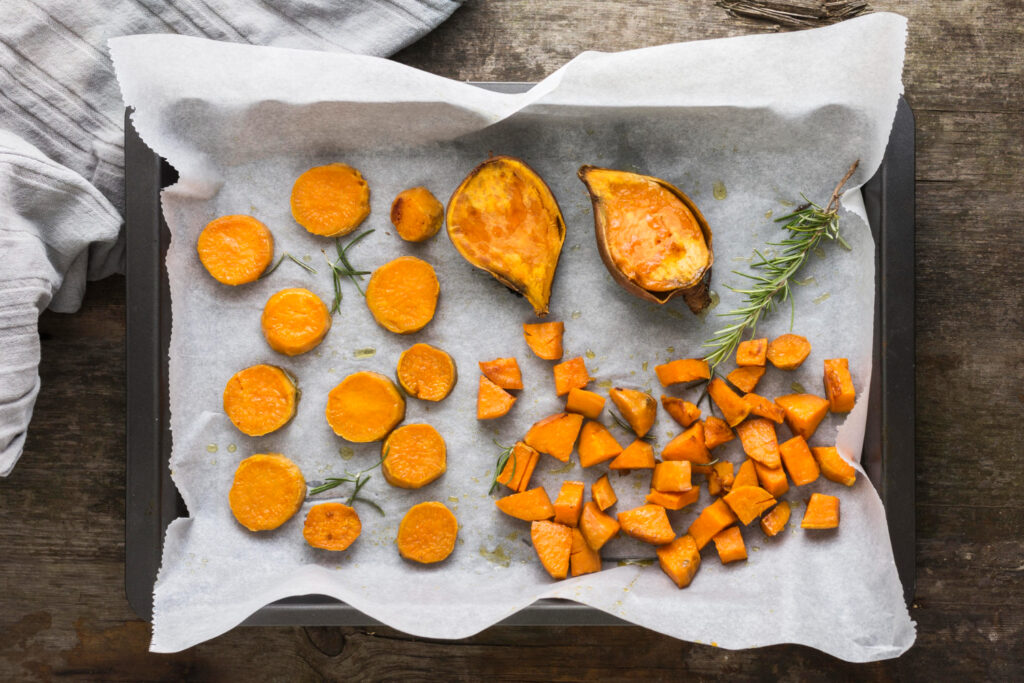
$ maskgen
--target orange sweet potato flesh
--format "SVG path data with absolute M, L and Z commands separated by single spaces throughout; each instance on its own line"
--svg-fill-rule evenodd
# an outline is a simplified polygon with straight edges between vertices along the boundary
M 612 459 L 621 453 L 623 449 L 611 433 L 601 423 L 594 421 L 588 421 L 583 425 L 579 438 L 578 450 L 581 467 L 588 467 Z
M 771 510 L 762 516 L 760 522 L 760 527 L 766 536 L 773 537 L 785 529 L 791 515 L 791 508 L 788 501 L 781 501 Z
M 712 235 L 706 221 L 691 199 L 674 186 L 664 180 L 631 172 L 585 166 L 580 167 L 578 174 L 590 193 L 593 204 L 597 242 L 603 260 L 612 277 L 631 294 L 660 305 L 677 295 L 682 295 L 692 311 L 697 314 L 710 304 L 708 288 L 713 260 Z
M 732 526 L 716 534 L 713 538 L 720 560 L 724 564 L 747 559 L 747 553 L 739 526 Z
M 699 500 L 700 488 L 698 484 L 686 492 L 678 493 L 663 492 L 652 488 L 650 492 L 645 499 L 646 503 L 656 504 L 671 510 L 679 510 Z
M 498 418 L 507 414 L 511 408 L 516 398 L 490 380 L 485 376 L 481 375 L 479 379 L 477 402 L 477 420 Z
M 390 219 L 401 239 L 412 242 L 423 242 L 433 237 L 439 230 L 443 222 L 444 207 L 426 187 L 418 186 L 400 192 L 393 201 L 390 212 Z
M 516 493 L 499 499 L 494 502 L 497 508 L 509 516 L 526 521 L 547 520 L 554 516 L 555 510 L 544 488 L 537 487 L 520 493 Z
M 398 427 L 388 435 L 382 446 L 382 474 L 391 486 L 408 489 L 418 489 L 434 481 L 446 471 L 446 445 L 439 432 L 430 424 L 411 424 Z
M 317 295 L 305 288 L 289 288 L 277 292 L 267 300 L 261 318 L 261 327 L 266 340 L 272 349 L 287 356 L 295 356 L 309 351 L 318 346 L 331 326 L 331 319 L 327 307 Z
M 522 375 L 516 358 L 498 358 L 491 361 L 480 361 L 479 365 L 481 372 L 492 382 L 499 387 L 506 390 L 519 390 L 523 389 Z
M 646 504 L 636 508 L 618 513 L 617 517 L 622 531 L 632 537 L 653 545 L 663 545 L 671 542 L 676 536 L 663 506 L 652 504 Z
M 702 549 L 715 535 L 727 527 L 736 523 L 737 518 L 729 506 L 725 503 L 723 499 L 719 498 L 703 509 L 696 519 L 692 522 L 688 530 L 688 534 L 693 537 L 698 549 Z
M 735 487 L 722 498 L 738 518 L 742 524 L 747 525 L 766 510 L 775 505 L 776 499 L 765 489 L 755 486 Z
M 583 422 L 583 417 L 577 414 L 569 413 L 559 413 L 543 419 L 532 425 L 524 439 L 525 443 L 539 451 L 550 455 L 563 462 L 568 462 L 573 450 Z
M 588 545 L 595 551 L 599 551 L 601 547 L 617 534 L 620 528 L 619 521 L 601 511 L 594 501 L 588 501 L 584 505 L 579 524 L 579 528 Z
M 710 450 L 724 443 L 731 441 L 735 439 L 735 435 L 733 431 L 725 421 L 710 414 L 704 422 L 704 430 L 705 446 Z
M 571 389 L 577 388 L 582 389 L 591 381 L 583 357 L 575 357 L 555 365 L 553 369 L 556 395 L 560 396 L 568 394 Z
M 591 491 L 592 499 L 602 511 L 606 510 L 617 502 L 617 497 L 606 473 L 592 484 Z
M 828 479 L 849 487 L 855 483 L 856 477 L 856 471 L 854 467 L 844 460 L 835 447 L 812 447 L 812 453 L 819 466 L 821 473 Z
M 708 480 L 709 493 L 712 495 L 720 495 L 727 492 L 732 488 L 734 481 L 734 464 L 730 462 L 719 461 L 710 467 L 710 471 L 707 476 Z
M 572 540 L 570 554 L 570 573 L 573 577 L 596 572 L 601 570 L 601 559 L 600 554 L 589 547 L 578 528 L 573 528 L 571 532 L 572 534 Z
M 229 379 L 223 393 L 223 408 L 232 423 L 243 433 L 250 436 L 261 436 L 277 430 L 289 422 L 295 414 L 298 397 L 295 381 L 287 372 L 275 366 L 262 364 L 241 370 Z
M 655 455 L 651 444 L 638 438 L 629 445 L 609 464 L 609 468 L 613 470 L 652 469 L 655 467 Z
M 399 334 L 409 334 L 420 330 L 428 324 L 434 316 L 440 291 L 439 283 L 433 267 L 427 262 L 412 256 L 401 256 L 377 268 L 372 274 L 366 289 L 365 298 L 368 308 L 379 325 L 392 332 Z
M 805 440 L 800 436 L 796 436 L 778 445 L 780 454 L 786 470 L 794 485 L 801 486 L 817 480 L 820 474 L 820 469 Z
M 744 393 L 748 393 L 753 392 L 766 370 L 764 366 L 746 366 L 737 368 L 728 374 L 725 379 L 730 383 Z
M 830 404 L 830 411 L 834 413 L 842 413 L 851 411 L 855 403 L 855 391 L 848 365 L 848 360 L 844 358 L 824 360 L 824 379 L 825 392 Z
M 536 521 L 531 524 L 531 538 L 533 546 L 545 570 L 555 579 L 564 579 L 568 575 L 572 552 L 572 529 L 564 525 L 548 521 Z
M 359 516 L 353 508 L 338 502 L 328 502 L 312 506 L 305 517 L 303 536 L 311 547 L 333 551 L 344 551 L 357 539 L 361 532 L 361 524 Z
M 650 394 L 638 390 L 615 387 L 609 391 L 611 399 L 635 433 L 638 438 L 642 438 L 649 432 L 655 421 L 657 410 L 657 402 Z
M 751 460 L 757 475 L 758 485 L 767 491 L 773 496 L 778 498 L 789 490 L 789 484 L 785 471 L 783 467 L 773 468 L 769 468 L 756 461 Z M 735 482 L 733 487 L 736 488 Z
M 397 366 L 397 377 L 401 386 L 409 395 L 422 400 L 437 402 L 447 397 L 457 381 L 457 372 L 455 363 L 449 354 L 440 349 L 424 343 L 417 343 L 401 354 Z
M 692 488 L 691 477 L 691 465 L 690 461 L 667 461 L 659 463 L 655 466 L 652 477 L 651 487 L 661 492 L 680 493 L 688 491 Z
M 665 364 L 655 365 L 655 371 L 660 383 L 665 387 L 675 384 L 710 378 L 710 368 L 706 360 L 699 359 L 678 359 Z
M 661 399 L 662 405 L 672 418 L 684 428 L 689 427 L 701 417 L 701 410 L 694 404 L 683 399 L 662 394 Z
M 515 491 L 521 492 L 527 490 L 533 472 L 539 459 L 539 452 L 520 441 L 515 444 L 503 469 L 497 478 L 498 482 Z
M 811 345 L 805 337 L 794 334 L 784 334 L 774 339 L 768 346 L 766 355 L 768 360 L 777 368 L 784 370 L 794 370 L 800 367 L 811 351 Z
M 458 522 L 456 517 L 442 502 L 428 501 L 412 506 L 400 522 L 396 542 L 400 553 L 403 558 L 425 564 L 430 564 L 443 561 L 454 551 L 458 533 Z
M 732 487 L 750 486 L 758 486 L 759 482 L 754 460 L 746 459 L 740 466 L 734 477 Z
M 836 497 L 818 493 L 813 493 L 807 504 L 804 516 L 801 522 L 801 528 L 810 529 L 827 529 L 838 528 L 840 521 L 840 500 Z
M 563 352 L 563 346 L 562 342 L 564 331 L 564 322 L 553 322 L 537 323 L 531 324 L 523 323 L 524 337 L 529 347 L 537 357 L 546 360 L 558 360 L 562 358 Z
M 228 215 L 212 220 L 201 232 L 197 242 L 197 250 L 201 263 L 210 275 L 219 282 L 234 286 L 256 281 L 273 260 L 274 243 L 272 235 L 265 225 L 253 217 L 245 215 Z
M 465 178 L 450 199 L 447 212 L 447 232 L 454 246 L 469 263 L 488 272 L 501 282 L 527 299 L 539 317 L 547 314 L 552 284 L 565 236 L 565 224 L 555 197 L 539 175 L 521 160 L 506 156 L 496 156 L 482 163 Z
M 740 438 L 744 451 L 748 457 L 770 468 L 778 468 L 781 464 L 776 433 L 772 422 L 764 418 L 754 418 L 739 425 L 736 430 Z
M 722 379 L 716 377 L 708 383 L 708 392 L 714 402 L 722 413 L 724 419 L 729 427 L 735 427 L 745 419 L 750 414 L 750 405 L 728 387 Z
M 604 397 L 596 393 L 579 388 L 574 388 L 569 391 L 566 403 L 566 411 L 580 414 L 595 421 L 600 415 L 606 402 Z
M 687 534 L 679 537 L 667 545 L 659 546 L 656 550 L 661 568 L 679 588 L 684 588 L 690 585 L 701 563 L 699 549 L 693 537 Z
M 397 388 L 388 378 L 375 372 L 361 371 L 347 376 L 329 392 L 325 413 L 328 423 L 337 435 L 351 442 L 363 443 L 381 440 L 405 418 L 405 402 Z
M 736 364 L 741 367 L 750 366 L 756 366 L 765 367 L 768 345 L 768 338 L 759 338 L 741 342 L 737 345 L 736 356 Z
M 783 423 L 785 414 L 781 407 L 764 397 L 753 393 L 748 393 L 744 395 L 743 400 L 749 404 L 751 408 L 750 414 L 768 419 L 778 424 Z
M 554 521 L 572 527 L 577 526 L 582 509 L 584 490 L 585 486 L 583 482 L 577 481 L 564 481 L 554 503 Z
M 280 454 L 256 454 L 242 461 L 237 468 L 229 494 L 229 504 L 232 512 L 239 524 L 252 531 L 275 530 L 289 520 L 300 508 L 306 496 L 306 483 L 301 470 L 288 458 Z
M 357 169 L 341 162 L 312 168 L 302 174 L 294 183 L 291 194 L 291 211 L 296 222 L 311 233 L 322 236 L 339 237 L 348 234 L 360 225 L 370 213 L 370 192 L 367 184 Z
M 793 394 L 778 397 L 774 400 L 784 410 L 786 423 L 794 434 L 802 436 L 806 440 L 810 440 L 820 423 L 829 412 L 829 404 L 826 399 L 810 394 Z
M 661 454 L 664 460 L 687 460 L 696 464 L 705 464 L 711 461 L 710 452 L 706 447 L 703 423 L 697 422 L 691 427 L 675 437 L 666 445 Z

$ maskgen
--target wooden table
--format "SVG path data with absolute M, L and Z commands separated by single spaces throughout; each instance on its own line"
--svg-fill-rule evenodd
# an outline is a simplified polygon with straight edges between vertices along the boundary
M 917 120 L 917 596 L 911 612 L 920 629 L 916 646 L 899 660 L 857 666 L 797 645 L 733 652 L 678 641 L 633 627 L 575 628 L 493 628 L 471 639 L 454 643 L 423 640 L 385 629 L 329 628 L 242 628 L 177 655 L 148 654 L 149 625 L 135 618 L 124 597 L 125 330 L 124 279 L 117 277 L 91 284 L 81 313 L 42 316 L 42 387 L 24 456 L 0 492 L 0 680 L 33 680 L 68 675 L 87 680 L 388 678 L 426 677 L 549 680 L 593 677 L 647 680 L 729 675 L 732 680 L 849 678 L 955 680 L 1024 679 L 1024 388 L 1024 251 L 1021 232 L 1024 219 L 1024 34 L 1019 0 L 989 0 L 976 2 L 874 3 L 875 8 L 906 12 L 911 22 L 904 83 Z M 711 3 L 655 0 L 613 3 L 582 0 L 469 1 L 445 25 L 398 56 L 398 60 L 448 77 L 471 80 L 537 80 L 585 49 L 618 50 L 683 40 L 729 36 L 770 30 L 766 24 L 731 16 Z

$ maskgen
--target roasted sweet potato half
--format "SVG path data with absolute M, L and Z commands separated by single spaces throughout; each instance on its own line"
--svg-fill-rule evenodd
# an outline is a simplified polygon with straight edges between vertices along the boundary
M 594 207 L 595 231 L 600 254 L 612 277 L 629 292 L 643 299 L 661 304 L 680 294 L 694 313 L 703 311 L 710 303 L 708 290 L 713 260 L 712 233 L 699 209 L 682 191 L 664 180 L 645 175 L 584 165 L 577 174 L 587 187 Z
M 557 201 L 541 177 L 523 161 L 509 156 L 496 156 L 482 163 L 467 176 L 452 195 L 447 208 L 447 232 L 454 246 L 469 263 L 488 272 L 501 282 L 527 299 L 538 316 L 547 315 L 552 283 L 565 236 L 565 224 Z

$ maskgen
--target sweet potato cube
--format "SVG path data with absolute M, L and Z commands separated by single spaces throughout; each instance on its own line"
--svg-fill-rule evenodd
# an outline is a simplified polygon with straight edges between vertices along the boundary
M 710 453 L 705 444 L 703 423 L 697 422 L 691 427 L 675 437 L 664 448 L 661 455 L 664 460 L 687 460 L 697 464 L 705 464 L 711 461 Z
M 516 398 L 487 378 L 482 375 L 479 381 L 477 404 L 477 420 L 498 418 L 503 416 L 509 412 Z
M 738 368 L 729 373 L 726 377 L 729 383 L 736 387 L 741 391 L 745 393 L 753 392 L 766 370 L 763 366 L 747 366 Z
M 617 497 L 606 473 L 591 485 L 592 499 L 602 511 L 606 510 L 617 502 Z
M 732 488 L 734 481 L 734 467 L 733 463 L 725 461 L 720 461 L 709 467 L 710 471 L 707 476 L 708 480 L 709 493 L 712 495 L 720 495 L 728 491 Z
M 773 340 L 768 346 L 766 356 L 768 361 L 781 370 L 794 370 L 800 367 L 811 351 L 811 345 L 805 337 L 794 334 L 784 334 Z
M 794 485 L 799 486 L 807 484 L 817 480 L 820 474 L 819 467 L 803 437 L 796 436 L 791 439 L 779 445 L 780 454 L 786 470 Z
M 848 365 L 848 359 L 844 358 L 824 360 L 824 374 L 823 378 L 826 396 L 830 405 L 830 411 L 834 413 L 842 413 L 851 411 L 855 403 L 855 391 Z
M 542 486 L 519 493 L 516 493 L 496 500 L 495 504 L 501 511 L 510 516 L 526 521 L 548 520 L 554 516 L 555 512 L 547 493 Z
M 705 446 L 710 450 L 722 444 L 733 440 L 736 437 L 733 431 L 725 421 L 713 415 L 709 415 L 704 422 L 704 430 Z
M 760 338 L 742 342 L 737 346 L 736 355 L 736 362 L 737 366 L 757 366 L 764 367 L 766 363 L 766 357 L 768 346 L 768 342 L 767 338 Z
M 701 411 L 695 404 L 680 398 L 665 395 L 661 395 L 661 401 L 662 405 L 672 418 L 684 428 L 689 427 L 699 419 L 701 415 Z
M 560 360 L 563 354 L 562 341 L 564 330 L 564 322 L 544 322 L 546 323 L 523 324 L 524 337 L 529 347 L 535 355 L 542 359 L 549 360 Z
M 751 461 L 754 465 L 757 476 L 759 486 L 767 491 L 772 495 L 777 498 L 787 492 L 789 488 L 788 480 L 784 469 L 780 466 L 776 468 L 769 468 L 755 461 Z
M 840 517 L 840 502 L 838 497 L 817 493 L 813 493 L 809 501 L 800 527 L 807 529 L 830 529 L 839 527 Z
M 478 363 L 482 374 L 499 387 L 508 390 L 519 390 L 523 389 L 522 375 L 516 358 L 498 358 L 491 361 L 482 361 Z
M 657 464 L 654 469 L 651 486 L 658 491 L 679 493 L 688 491 L 692 488 L 691 479 L 691 465 L 690 461 L 665 461 Z
M 578 356 L 553 366 L 556 394 L 560 396 L 568 394 L 572 388 L 584 388 L 591 380 L 582 357 Z
M 581 467 L 588 467 L 614 458 L 622 452 L 622 447 L 604 425 L 595 421 L 587 421 L 583 426 L 580 435 L 578 449 Z
M 606 399 L 598 394 L 593 392 L 578 388 L 574 388 L 569 391 L 566 403 L 566 411 L 580 414 L 590 419 L 597 419 L 601 413 L 605 404 Z
M 731 509 L 721 497 L 703 509 L 696 519 L 692 522 L 687 533 L 692 536 L 697 545 L 698 549 L 702 549 L 716 534 L 731 525 L 736 524 L 737 518 Z
M 767 536 L 772 537 L 784 530 L 791 516 L 791 509 L 788 501 L 780 501 L 774 508 L 761 517 L 760 525 L 762 530 Z
M 785 414 L 781 407 L 768 399 L 757 394 L 752 393 L 748 393 L 743 396 L 743 400 L 747 402 L 751 408 L 751 414 L 771 420 L 777 424 L 781 424 L 784 420 Z
M 573 450 L 583 422 L 583 417 L 577 414 L 569 413 L 559 413 L 543 419 L 534 424 L 528 431 L 524 441 L 530 446 L 541 452 L 546 453 L 563 462 L 568 462 Z
M 623 532 L 636 539 L 655 545 L 663 545 L 671 542 L 676 536 L 663 506 L 652 504 L 646 504 L 636 508 L 618 513 L 618 520 Z
M 584 490 L 584 483 L 579 481 L 564 481 L 554 503 L 554 521 L 572 527 L 577 526 L 582 509 Z
M 726 495 L 722 498 L 735 514 L 742 524 L 747 525 L 766 510 L 775 505 L 776 499 L 765 489 L 755 486 L 747 486 L 743 487 L 735 487 Z
M 655 421 L 657 409 L 657 402 L 650 394 L 638 390 L 615 387 L 609 391 L 611 399 L 635 433 L 637 437 L 642 438 L 648 433 Z
M 655 465 L 655 456 L 651 444 L 638 438 L 628 446 L 609 464 L 609 468 L 613 470 L 653 469 Z
M 778 397 L 774 401 L 783 408 L 787 425 L 794 434 L 802 436 L 806 440 L 810 440 L 818 426 L 829 411 L 829 404 L 826 399 L 810 394 L 793 394 Z
M 602 512 L 594 501 L 586 501 L 584 505 L 579 524 L 579 528 L 588 545 L 595 551 L 599 551 L 601 547 L 617 534 L 620 528 L 619 522 L 614 518 Z
M 661 384 L 666 387 L 675 384 L 710 378 L 710 368 L 706 360 L 698 359 L 679 359 L 668 363 L 655 366 L 655 372 Z
M 736 429 L 742 443 L 743 449 L 747 456 L 771 468 L 780 467 L 781 463 L 776 433 L 773 423 L 763 418 L 755 418 L 740 424 Z
M 754 460 L 746 459 L 740 466 L 734 477 L 733 487 L 748 486 L 759 486 Z
M 844 460 L 835 447 L 812 447 L 812 453 L 820 468 L 822 474 L 828 479 L 847 486 L 852 486 L 856 479 L 856 471 L 854 467 Z
M 497 478 L 498 482 L 515 491 L 521 492 L 527 489 L 534 470 L 539 458 L 539 452 L 520 441 L 515 444 L 503 469 Z
M 741 397 L 731 390 L 721 378 L 716 377 L 708 384 L 708 392 L 712 399 L 721 411 L 728 426 L 734 427 L 744 420 L 750 413 L 750 406 Z
M 554 579 L 564 579 L 568 575 L 572 544 L 572 528 L 551 521 L 534 521 L 531 526 L 531 539 L 535 550 L 543 566 Z
M 739 526 L 732 526 L 720 532 L 713 537 L 714 542 L 721 561 L 724 564 L 747 559 L 747 553 Z
M 666 545 L 658 547 L 656 551 L 661 568 L 679 588 L 685 588 L 690 584 L 698 569 L 701 561 L 698 547 L 694 539 L 687 534 Z
M 680 493 L 663 492 L 652 488 L 650 492 L 645 499 L 646 503 L 656 504 L 671 510 L 679 510 L 695 502 L 699 499 L 700 491 L 700 485 L 692 487 L 689 491 Z
M 572 541 L 570 553 L 570 572 L 573 577 L 596 572 L 602 570 L 600 554 L 589 547 L 578 528 L 571 529 L 572 537 Z

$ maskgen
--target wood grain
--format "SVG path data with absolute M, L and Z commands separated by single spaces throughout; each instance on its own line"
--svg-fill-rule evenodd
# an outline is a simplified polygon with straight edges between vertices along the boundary
M 716 679 L 747 680 L 1021 680 L 1024 676 L 1024 452 L 1024 284 L 1021 222 L 1024 217 L 1024 28 L 1019 0 L 871 4 L 877 10 L 902 11 L 911 19 L 905 81 L 918 129 L 916 280 L 918 594 L 912 613 L 920 632 L 914 649 L 898 660 L 860 666 L 845 664 L 805 647 L 783 646 L 736 653 L 680 642 L 632 627 L 580 628 L 495 628 L 456 644 L 412 638 L 386 629 L 241 628 L 179 655 L 148 654 L 149 626 L 133 618 L 123 594 L 124 476 L 124 280 L 116 277 L 91 285 L 83 309 L 76 316 L 44 315 L 40 326 L 43 343 L 42 388 L 24 458 L 0 486 L 0 680 L 217 680 L 430 679 L 575 680 L 586 677 L 628 680 Z M 502 2 L 468 2 L 441 28 L 398 56 L 398 60 L 454 79 L 535 81 L 584 49 L 618 50 L 674 41 L 739 35 L 771 29 L 761 22 L 733 17 L 710 2 L 647 1 L 600 4 L 581 0 L 510 0 Z

